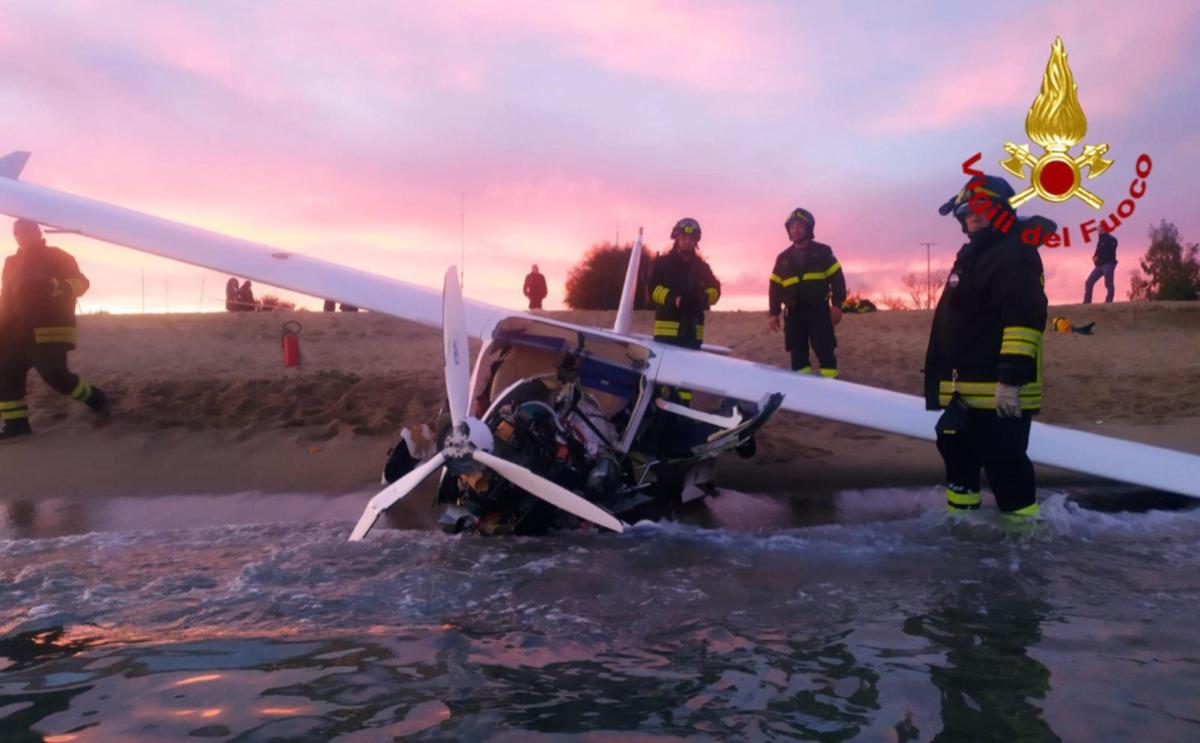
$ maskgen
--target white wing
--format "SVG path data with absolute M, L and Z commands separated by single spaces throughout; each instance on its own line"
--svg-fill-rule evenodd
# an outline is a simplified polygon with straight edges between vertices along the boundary
M 15 180 L 25 162 L 21 152 L 0 158 L 0 212 L 170 259 L 231 274 L 316 297 L 330 299 L 440 328 L 442 311 L 442 295 L 440 291 L 237 238 Z M 465 300 L 465 323 L 470 336 L 482 337 L 494 321 L 503 317 L 523 314 L 484 303 Z
M 15 179 L 27 159 L 23 152 L 0 158 L 0 213 L 26 218 L 109 242 L 179 261 L 234 274 L 317 297 L 332 299 L 440 328 L 442 296 L 437 290 L 393 279 L 22 182 Z M 650 344 L 657 354 L 649 374 L 661 383 L 708 391 L 753 401 L 770 392 L 784 392 L 784 409 L 930 440 L 937 414 L 925 411 L 922 398 L 845 382 L 797 375 L 788 371 L 733 358 Z M 1200 456 L 1057 427 L 1034 423 L 1029 452 L 1035 462 L 1140 485 L 1200 497 Z M 501 317 L 523 314 L 464 299 L 466 327 L 470 335 L 482 338 Z M 618 338 L 616 333 L 542 318 L 538 320 Z
M 732 358 L 674 348 L 658 347 L 657 382 L 749 400 L 757 400 L 766 392 L 782 392 L 785 396 L 781 407 L 785 409 L 932 441 L 938 413 L 925 410 L 923 398 L 862 385 L 812 376 Z M 1200 498 L 1200 456 L 1035 422 L 1031 432 L 1029 457 L 1038 463 Z

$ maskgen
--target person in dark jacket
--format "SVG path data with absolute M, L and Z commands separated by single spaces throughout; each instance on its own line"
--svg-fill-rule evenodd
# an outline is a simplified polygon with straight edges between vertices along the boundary
M 240 288 L 238 278 L 232 277 L 227 280 L 225 291 L 226 297 L 225 306 L 226 310 L 231 312 L 241 310 L 240 305 L 239 294 Z
M 717 302 L 720 296 L 720 285 L 707 262 L 698 255 L 698 245 L 702 235 L 700 225 L 695 219 L 683 218 L 675 225 L 671 233 L 673 248 L 667 254 L 658 256 L 653 264 L 648 282 L 652 302 L 655 308 L 654 340 L 664 343 L 698 350 L 703 345 L 705 311 Z
M 238 306 L 241 311 L 245 311 L 252 312 L 258 310 L 258 304 L 253 293 L 251 281 L 247 279 L 242 285 L 238 293 Z
M 655 309 L 653 332 L 654 340 L 665 344 L 700 350 L 704 341 L 705 328 L 704 323 L 705 311 L 720 299 L 720 284 L 706 261 L 698 255 L 698 245 L 702 235 L 700 224 L 693 218 L 685 218 L 678 221 L 671 231 L 673 247 L 666 255 L 658 255 L 652 265 L 648 280 L 651 302 Z M 690 390 L 663 388 L 663 395 L 683 404 L 691 404 L 692 394 Z
M 529 301 L 529 310 L 542 309 L 542 302 L 548 294 L 547 284 L 544 275 L 540 273 L 538 266 L 534 263 L 530 273 L 526 276 L 524 281 L 523 292 Z
M 1042 234 L 1054 234 L 1057 225 L 1039 216 L 1015 221 L 1008 199 L 1015 193 L 1007 182 L 996 176 L 977 176 L 939 210 L 945 215 L 953 211 L 969 239 L 959 251 L 935 311 L 925 362 L 925 394 L 927 410 L 945 410 L 937 425 L 937 447 L 945 462 L 948 506 L 951 511 L 973 510 L 981 507 L 980 470 L 985 472 L 1006 524 L 1022 526 L 1038 516 L 1034 470 L 1027 451 L 1032 416 L 1041 408 L 1042 333 L 1048 319 L 1043 268 L 1037 246 L 1024 242 L 1019 235 L 1026 229 L 1040 227 Z
M 74 313 L 77 298 L 87 291 L 90 285 L 71 256 L 60 249 L 46 245 L 38 223 L 19 218 L 12 229 L 18 246 L 17 252 L 5 260 L 0 281 L 0 419 L 3 423 L 0 439 L 8 439 L 32 433 L 25 396 L 27 375 L 30 368 L 35 368 L 47 385 L 58 392 L 86 405 L 98 415 L 107 416 L 110 410 L 109 400 L 103 391 L 70 371 L 66 357 L 78 341 Z
M 836 338 L 833 328 L 842 318 L 841 308 L 846 299 L 846 283 L 840 266 L 829 245 L 812 241 L 816 220 L 808 210 L 798 207 L 790 213 L 784 225 L 793 244 L 777 256 L 769 282 L 769 330 L 779 332 L 781 312 L 785 311 L 783 323 L 786 350 L 791 353 L 791 370 L 803 373 L 812 373 L 809 357 L 810 342 L 819 364 L 821 377 L 837 378 Z
M 1106 303 L 1112 303 L 1114 295 L 1114 275 L 1117 264 L 1116 251 L 1118 243 L 1117 239 L 1110 234 L 1106 226 L 1102 223 L 1093 258 L 1094 268 L 1085 283 L 1085 289 L 1084 304 L 1092 303 L 1092 294 L 1095 283 L 1103 276 L 1106 290 Z

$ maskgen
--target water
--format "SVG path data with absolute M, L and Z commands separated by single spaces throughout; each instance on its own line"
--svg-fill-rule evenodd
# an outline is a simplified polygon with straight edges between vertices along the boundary
M 207 521 L 177 499 L 142 499 L 94 505 L 64 522 L 64 504 L 42 504 L 36 516 L 8 511 L 7 535 L 71 531 L 70 524 L 106 527 L 125 523 L 134 509 L 153 529 L 0 540 L 0 741 L 286 740 L 603 740 L 1145 740 L 1200 740 L 1200 649 L 1195 622 L 1200 600 L 1200 510 L 1127 512 L 1128 501 L 1043 493 L 1048 529 L 1032 541 L 1007 540 L 987 511 L 966 522 L 946 522 L 936 492 L 892 490 L 851 493 L 816 501 L 724 494 L 694 523 L 640 526 L 623 535 L 566 535 L 535 539 L 452 537 L 428 530 L 377 530 L 363 545 L 344 542 L 362 499 L 295 499 L 294 523 L 247 525 L 280 513 L 253 496 L 208 499 Z M 207 525 L 224 517 L 243 525 Z M 1110 512 L 1080 507 L 1107 502 Z

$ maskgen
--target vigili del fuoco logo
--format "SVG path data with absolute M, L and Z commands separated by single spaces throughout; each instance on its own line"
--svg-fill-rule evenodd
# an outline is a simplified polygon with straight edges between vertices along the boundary
M 1030 185 L 1008 199 L 1013 210 L 1036 196 L 1050 203 L 1062 203 L 1076 197 L 1099 212 L 1105 200 L 1084 185 L 1084 170 L 1088 182 L 1103 174 L 1114 164 L 1114 160 L 1104 159 L 1110 148 L 1107 143 L 1085 144 L 1077 156 L 1070 152 L 1087 135 L 1087 119 L 1078 98 L 1078 92 L 1061 38 L 1055 39 L 1039 92 L 1027 114 L 1025 128 L 1028 137 L 1042 149 L 1041 155 L 1035 155 L 1028 144 L 1005 143 L 1004 150 L 1011 157 L 999 162 L 1007 172 L 1025 181 L 1028 167 Z M 1089 219 L 1079 224 L 1077 229 L 1084 243 L 1089 243 L 1103 225 L 1111 233 L 1135 213 L 1137 201 L 1145 195 L 1147 178 L 1152 168 L 1151 157 L 1143 153 L 1135 160 L 1135 177 L 1129 184 L 1128 195 L 1102 220 Z M 1072 230 L 1065 225 L 1059 233 L 1041 234 L 1040 228 L 1025 230 L 1021 236 L 1026 243 L 1053 248 L 1071 246 Z M 1006 233 L 1014 223 L 1005 210 L 994 208 L 985 196 L 971 202 L 971 209 L 981 213 L 993 209 L 996 229 Z M 963 173 L 982 179 L 983 173 L 973 167 L 983 156 L 977 153 L 962 164 Z

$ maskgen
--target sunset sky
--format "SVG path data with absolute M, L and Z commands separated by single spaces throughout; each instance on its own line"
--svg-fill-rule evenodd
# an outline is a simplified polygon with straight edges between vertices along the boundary
M 1188 241 L 1200 240 L 1195 184 L 1200 160 L 1200 5 L 1193 3 L 910 3 L 867 6 L 770 1 L 445 2 L 86 1 L 6 0 L 0 3 L 0 151 L 32 150 L 28 181 L 433 286 L 466 245 L 466 295 L 519 308 L 521 279 L 533 262 L 550 278 L 549 308 L 559 307 L 567 271 L 590 245 L 645 228 L 651 248 L 665 250 L 673 221 L 689 215 L 703 223 L 702 249 L 726 287 L 722 309 L 763 309 L 773 256 L 786 245 L 783 218 L 797 205 L 815 212 L 817 239 L 832 245 L 853 292 L 898 294 L 900 274 L 925 270 L 924 241 L 933 241 L 933 265 L 945 272 L 962 240 L 957 223 L 935 209 L 964 183 L 959 164 L 978 150 L 989 173 L 999 173 L 1004 142 L 1025 143 L 1024 118 L 1039 88 L 1055 35 L 1063 39 L 1089 126 L 1084 143 L 1108 143 L 1115 166 L 1087 185 L 1107 202 L 1100 214 L 1078 201 L 1065 206 L 1032 200 L 1019 213 L 1046 215 L 1074 231 L 1072 248 L 1043 251 L 1051 302 L 1079 301 L 1093 246 L 1079 243 L 1077 224 L 1114 211 L 1128 188 L 1139 153 L 1154 158 L 1146 195 L 1119 230 L 1118 298 L 1122 300 L 1151 223 L 1170 218 Z M 54 235 L 52 242 L 73 251 L 94 287 L 81 304 L 87 311 L 191 311 L 221 307 L 225 276 L 75 237 Z

